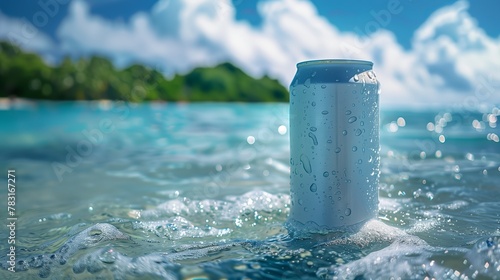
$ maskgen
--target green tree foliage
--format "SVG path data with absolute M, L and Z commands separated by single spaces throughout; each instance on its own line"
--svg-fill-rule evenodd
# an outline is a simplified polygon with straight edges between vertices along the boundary
M 88 59 L 81 59 L 74 61 L 69 58 L 64 58 L 58 65 L 52 66 L 47 65 L 38 55 L 24 52 L 17 47 L 5 42 L 0 42 L 0 97 L 14 96 L 24 98 L 58 100 L 94 100 L 98 99 L 127 100 L 138 102 L 152 100 L 179 101 L 280 102 L 288 102 L 288 91 L 277 81 L 266 76 L 256 79 L 249 76 L 240 69 L 229 63 L 224 63 L 215 67 L 197 68 L 185 75 L 177 75 L 170 80 L 166 79 L 160 72 L 141 65 L 133 65 L 123 69 L 116 69 L 110 61 L 105 58 L 95 56 Z

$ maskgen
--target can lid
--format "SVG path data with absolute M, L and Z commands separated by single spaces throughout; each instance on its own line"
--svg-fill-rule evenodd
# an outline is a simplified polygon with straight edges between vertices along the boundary
M 297 65 L 297 67 L 312 65 L 327 64 L 333 64 L 348 65 L 357 64 L 373 66 L 373 62 L 364 60 L 346 59 L 323 59 L 319 60 L 312 60 L 300 62 Z
M 297 64 L 297 72 L 291 84 L 304 83 L 308 80 L 312 83 L 348 83 L 355 75 L 363 72 L 372 70 L 373 64 L 372 62 L 363 60 L 345 59 L 325 59 L 321 60 L 316 60 L 304 61 Z

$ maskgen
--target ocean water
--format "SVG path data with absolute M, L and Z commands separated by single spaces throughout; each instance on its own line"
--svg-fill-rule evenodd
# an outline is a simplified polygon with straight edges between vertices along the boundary
M 500 176 L 499 109 L 494 107 L 480 111 L 426 110 L 381 110 L 381 170 L 378 218 L 368 222 L 356 233 L 335 232 L 329 234 L 296 236 L 284 227 L 290 208 L 289 172 L 288 104 L 243 104 L 207 103 L 193 104 L 101 102 L 26 102 L 13 106 L 4 102 L 0 111 L 0 168 L 7 183 L 7 170 L 15 170 L 16 274 L 8 271 L 9 238 L 12 234 L 7 229 L 7 189 L 2 187 L 0 216 L 4 224 L 0 234 L 1 279 L 134 279 L 392 279 L 500 279 Z

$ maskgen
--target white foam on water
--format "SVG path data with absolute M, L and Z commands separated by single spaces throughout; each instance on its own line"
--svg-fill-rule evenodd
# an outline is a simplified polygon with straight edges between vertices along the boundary
M 328 269 L 333 279 L 356 279 L 363 277 L 362 279 L 423 279 L 427 274 L 426 269 L 421 265 L 432 254 L 425 250 L 428 246 L 422 240 L 412 236 L 407 236 L 406 238 L 398 239 L 393 243 L 387 247 L 381 250 L 373 252 L 362 258 L 339 266 L 333 266 Z M 326 270 L 321 268 L 318 272 L 323 272 Z
M 135 229 L 142 229 L 154 233 L 157 237 L 175 240 L 184 238 L 217 237 L 225 236 L 237 231 L 237 236 L 253 238 L 257 236 L 248 236 L 241 228 L 260 226 L 268 228 L 273 221 L 280 223 L 286 219 L 288 212 L 289 195 L 279 194 L 275 195 L 264 191 L 257 190 L 238 195 L 227 195 L 224 200 L 205 199 L 201 200 L 194 200 L 178 197 L 167 201 L 155 207 L 144 210 L 128 210 L 128 216 L 137 220 L 134 224 Z M 265 235 L 271 234 L 269 230 Z
M 219 229 L 214 227 L 200 227 L 195 225 L 188 220 L 180 216 L 176 216 L 168 219 L 155 221 L 142 222 L 138 222 L 133 226 L 137 229 L 144 229 L 154 233 L 158 236 L 166 238 L 170 240 L 177 240 L 183 238 L 198 238 L 202 237 L 213 236 L 220 237 L 228 234 L 232 232 L 232 230 L 228 228 Z
M 393 242 L 398 239 L 403 238 L 417 238 L 410 235 L 404 231 L 400 229 L 393 227 L 389 226 L 378 220 L 372 219 L 367 222 L 361 227 L 359 231 L 349 236 L 343 238 L 337 239 L 323 243 L 318 246 L 328 246 L 344 244 L 354 244 L 361 247 L 365 247 L 371 244 L 382 242 Z M 423 239 L 421 243 L 425 243 Z
M 320 268 L 317 273 L 319 277 L 329 275 L 334 279 L 356 279 L 361 276 L 367 279 L 388 279 L 392 277 L 399 277 L 402 279 L 417 279 L 426 273 L 419 264 L 424 263 L 423 260 L 431 255 L 426 249 L 431 248 L 425 241 L 402 230 L 385 224 L 377 220 L 370 220 L 356 233 L 347 237 L 330 241 L 322 244 L 321 246 L 328 246 L 346 244 L 353 244 L 362 248 L 374 244 L 382 242 L 392 242 L 389 246 L 378 251 L 373 252 L 362 258 L 348 263 L 340 265 L 336 264 L 326 268 Z
M 192 200 L 184 198 L 178 198 L 169 200 L 153 208 L 140 211 L 138 210 L 129 210 L 129 216 L 134 217 L 149 218 L 153 218 L 177 215 L 185 217 L 193 216 L 202 213 L 215 215 L 218 219 L 229 220 L 233 220 L 238 217 L 243 213 L 250 211 L 262 211 L 270 213 L 274 212 L 287 214 L 290 197 L 286 194 L 272 194 L 264 191 L 254 190 L 241 195 L 234 196 L 232 195 L 226 196 L 224 200 L 214 200 L 210 199 L 200 200 Z

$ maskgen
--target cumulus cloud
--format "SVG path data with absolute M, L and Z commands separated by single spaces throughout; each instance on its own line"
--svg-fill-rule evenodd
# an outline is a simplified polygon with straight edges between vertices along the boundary
M 462 98 L 467 97 L 471 100 L 477 102 L 499 102 L 500 80 L 498 74 L 494 73 L 493 69 L 500 69 L 500 38 L 491 38 L 478 26 L 476 21 L 467 12 L 468 2 L 459 1 L 452 5 L 441 9 L 433 14 L 415 33 L 412 52 L 419 58 L 419 63 L 425 66 L 428 72 L 438 79 L 431 85 L 434 93 L 445 92 L 449 97 Z M 451 88 L 452 92 L 448 92 Z
M 352 32 L 341 32 L 325 18 L 319 15 L 314 5 L 306 0 L 284 0 L 262 1 L 258 4 L 258 12 L 262 19 L 262 24 L 256 27 L 235 19 L 235 9 L 230 0 L 160 0 L 148 13 L 137 13 L 127 22 L 114 22 L 92 14 L 84 1 L 73 1 L 68 15 L 61 24 L 57 34 L 64 52 L 77 55 L 99 54 L 111 57 L 120 67 L 136 61 L 159 67 L 169 74 L 186 72 L 197 66 L 207 66 L 229 61 L 256 77 L 266 74 L 279 80 L 287 86 L 294 75 L 296 63 L 303 60 L 327 58 L 355 58 L 375 61 L 375 70 L 383 86 L 381 99 L 382 105 L 424 106 L 449 104 L 451 100 L 468 98 L 473 102 L 500 102 L 500 95 L 492 93 L 499 90 L 492 74 L 492 69 L 499 69 L 500 38 L 490 38 L 467 12 L 468 3 L 461 1 L 436 11 L 428 19 L 414 34 L 411 48 L 407 51 L 398 43 L 393 33 L 386 30 L 373 28 L 376 19 L 361 26 L 374 31 L 367 36 L 360 36 Z M 391 24 L 390 18 L 386 18 L 380 26 Z M 412 12 L 402 9 L 401 13 Z

